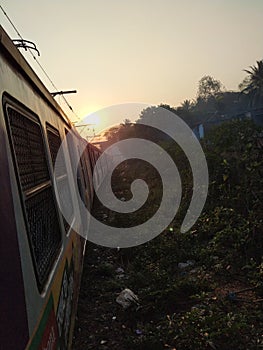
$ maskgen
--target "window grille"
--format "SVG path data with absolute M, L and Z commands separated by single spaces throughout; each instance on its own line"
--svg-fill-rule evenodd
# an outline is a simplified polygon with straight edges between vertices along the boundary
M 61 243 L 61 235 L 52 186 L 47 161 L 41 126 L 36 116 L 23 111 L 19 108 L 14 107 L 7 104 L 6 111 L 10 140 L 12 147 L 15 166 L 21 188 L 22 202 L 30 245 L 37 277 L 38 283 L 41 287 L 46 279 L 59 250 Z
M 56 161 L 57 161 L 56 167 L 57 169 L 56 177 L 56 181 L 60 183 L 59 190 L 60 188 L 59 194 L 62 211 L 66 210 L 65 211 L 69 213 L 70 219 L 70 224 L 63 216 L 63 220 L 65 231 L 68 232 L 71 224 L 74 217 L 74 213 L 71 195 L 69 187 L 69 183 L 64 154 L 63 151 L 59 154 L 61 155 L 57 160 L 57 155 L 60 147 L 62 143 L 58 130 L 51 126 L 52 125 L 47 124 L 47 133 L 48 141 L 52 162 L 54 169 Z

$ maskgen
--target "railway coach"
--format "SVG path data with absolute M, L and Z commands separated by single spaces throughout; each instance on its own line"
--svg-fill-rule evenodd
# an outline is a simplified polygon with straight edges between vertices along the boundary
M 0 274 L 1 278 L 0 295 L 1 308 L 0 313 L 0 348 L 5 350 L 40 349 L 70 349 L 71 344 L 86 240 L 78 235 L 76 227 L 89 224 L 81 219 L 78 205 L 73 205 L 77 190 L 89 210 L 93 199 L 92 173 L 95 163 L 99 155 L 99 150 L 80 137 L 72 124 L 5 32 L 0 26 L 0 92 L 1 96 L 0 117 L 0 173 L 1 185 L 0 208 Z M 71 141 L 66 143 L 55 180 L 53 175 L 56 156 L 63 140 L 71 130 Z M 70 221 L 64 218 L 58 205 L 55 193 L 55 181 L 63 188 L 61 195 L 61 204 L 70 214 Z M 77 186 L 75 186 L 72 168 L 77 165 Z M 86 151 L 79 155 L 81 143 Z M 97 174 L 102 180 L 104 170 Z

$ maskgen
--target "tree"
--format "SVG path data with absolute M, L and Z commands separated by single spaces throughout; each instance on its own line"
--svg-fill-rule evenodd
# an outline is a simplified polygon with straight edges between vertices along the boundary
M 198 84 L 198 88 L 197 99 L 201 99 L 205 101 L 208 101 L 211 97 L 214 98 L 220 93 L 222 93 L 223 86 L 221 82 L 220 81 L 213 78 L 212 76 L 207 75 L 200 79 L 200 80 Z
M 220 81 L 216 79 L 209 75 L 206 75 L 200 79 L 198 83 L 198 88 L 196 101 L 193 107 L 193 111 L 196 116 L 200 122 L 204 122 L 212 116 L 221 114 L 224 112 L 225 108 L 222 97 L 224 94 L 225 89 Z
M 189 112 L 190 112 L 191 108 L 192 110 L 193 104 L 190 100 L 186 99 L 186 101 L 185 99 L 181 105 L 181 108 L 186 111 Z
M 242 92 L 248 85 L 250 81 L 250 77 L 248 76 L 246 76 L 243 80 L 238 86 L 239 90 Z
M 165 112 L 165 110 L 169 110 L 167 111 L 174 113 L 176 112 L 174 108 L 169 105 L 165 104 L 161 104 L 157 106 L 151 106 L 144 109 L 142 111 L 139 117 L 139 121 L 144 122 L 142 121 L 148 122 L 146 121 L 151 121 L 155 119 L 162 119 L 163 116 Z
M 250 102 L 252 106 L 255 106 L 263 103 L 263 60 L 259 61 L 256 61 L 256 65 L 252 66 L 250 66 L 250 70 L 244 70 L 248 75 L 243 81 L 240 85 L 242 90 L 241 91 L 242 93 L 247 94 L 250 98 Z
M 131 124 L 131 120 L 127 118 L 125 118 L 122 124 L 122 125 L 126 126 Z

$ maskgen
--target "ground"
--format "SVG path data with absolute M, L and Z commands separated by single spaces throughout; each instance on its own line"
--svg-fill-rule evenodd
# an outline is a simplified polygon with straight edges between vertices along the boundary
M 86 253 L 73 342 L 73 350 L 105 349 L 116 349 L 120 350 L 139 349 L 144 350 L 153 349 L 194 349 L 263 349 L 263 333 L 262 300 L 255 291 L 255 287 L 242 276 L 242 271 L 235 271 L 232 266 L 221 266 L 217 256 L 212 269 L 208 269 L 200 262 L 190 261 L 190 265 L 179 269 L 178 260 L 174 255 L 175 252 L 169 242 L 174 239 L 169 230 L 158 238 L 144 246 L 124 250 L 120 250 L 103 247 L 87 242 Z M 126 310 L 116 302 L 116 298 L 124 288 L 128 288 L 138 295 L 140 305 L 133 304 Z M 96 215 L 107 222 L 109 213 L 95 203 Z M 166 261 L 175 266 L 165 266 Z M 163 248 L 158 251 L 156 247 Z

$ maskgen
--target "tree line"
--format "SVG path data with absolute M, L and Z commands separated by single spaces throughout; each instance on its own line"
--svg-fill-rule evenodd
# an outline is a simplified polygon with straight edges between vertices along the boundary
M 167 104 L 162 103 L 157 106 L 148 107 L 142 111 L 137 121 L 143 122 L 152 117 L 157 118 L 160 116 L 160 112 L 163 108 L 171 112 L 176 114 L 181 118 L 193 129 L 196 125 L 205 123 L 213 118 L 217 118 L 228 117 L 230 120 L 233 116 L 247 112 L 254 109 L 263 107 L 263 60 L 259 60 L 255 64 L 244 70 L 247 74 L 238 87 L 239 91 L 231 91 L 226 89 L 221 81 L 207 74 L 199 80 L 196 98 L 191 100 L 189 99 L 184 100 L 178 107 L 173 107 Z M 110 143 L 136 135 L 138 138 L 139 129 L 130 120 L 126 118 L 121 125 L 117 126 L 111 128 L 104 134 Z

